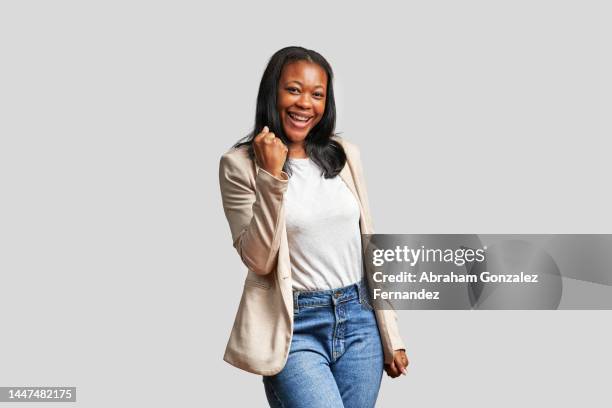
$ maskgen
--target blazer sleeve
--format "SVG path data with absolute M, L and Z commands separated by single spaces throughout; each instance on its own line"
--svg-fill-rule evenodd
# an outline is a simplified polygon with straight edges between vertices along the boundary
M 406 350 L 406 347 L 400 335 L 397 313 L 394 309 L 390 308 L 390 309 L 379 310 L 377 313 L 377 317 L 384 320 L 384 324 L 387 329 L 385 333 L 381 333 L 383 342 L 390 344 L 392 350 Z M 362 199 L 362 206 L 364 207 L 365 213 L 369 215 L 371 214 L 369 204 L 367 189 L 362 165 L 360 152 L 357 146 L 353 145 L 352 150 L 353 159 L 355 171 L 355 178 L 357 179 L 361 189 Z M 371 233 L 374 233 L 373 224 L 371 217 L 367 221 L 370 227 Z M 389 362 L 392 360 L 393 356 L 386 356 L 385 362 Z
M 234 151 L 223 154 L 219 166 L 219 180 L 224 211 L 231 229 L 233 244 L 245 265 L 256 274 L 261 275 L 269 274 L 273 270 L 280 245 L 280 229 L 283 216 L 283 198 L 288 186 L 288 175 L 283 172 L 280 179 L 261 169 L 256 173 L 253 186 L 252 179 L 252 161 Z

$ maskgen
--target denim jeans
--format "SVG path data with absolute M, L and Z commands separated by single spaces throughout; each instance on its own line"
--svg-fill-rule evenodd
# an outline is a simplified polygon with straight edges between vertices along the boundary
M 298 408 L 328 408 L 345 407 L 349 408 L 374 407 L 382 379 L 383 369 L 383 351 L 375 316 L 367 297 L 367 292 L 362 281 L 342 288 L 318 291 L 294 291 L 294 326 L 292 342 L 285 367 L 276 375 L 263 377 L 266 396 L 271 407 Z

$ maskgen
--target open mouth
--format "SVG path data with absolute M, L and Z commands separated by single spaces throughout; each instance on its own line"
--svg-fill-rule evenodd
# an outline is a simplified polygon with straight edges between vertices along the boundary
M 298 128 L 303 128 L 307 126 L 311 120 L 312 120 L 313 116 L 310 116 L 299 114 L 292 112 L 288 112 L 288 116 L 292 125 Z

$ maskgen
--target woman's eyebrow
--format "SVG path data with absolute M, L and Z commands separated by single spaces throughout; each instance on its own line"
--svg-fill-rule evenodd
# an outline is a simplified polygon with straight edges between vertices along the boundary
M 296 80 L 289 80 L 291 81 L 287 81 L 286 84 L 287 85 L 293 82 L 299 84 L 297 85 L 303 86 L 303 85 L 300 81 Z M 313 88 L 324 88 L 323 85 L 319 84 L 320 85 L 317 85 Z

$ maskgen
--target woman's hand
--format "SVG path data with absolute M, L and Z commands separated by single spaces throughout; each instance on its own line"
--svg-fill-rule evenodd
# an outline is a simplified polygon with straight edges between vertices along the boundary
M 401 349 L 394 351 L 394 358 L 392 364 L 385 364 L 384 368 L 388 376 L 395 378 L 402 374 L 406 375 L 407 371 L 405 370 L 409 363 L 409 361 L 405 353 L 405 350 Z
M 253 144 L 256 161 L 259 167 L 263 169 L 275 177 L 280 178 L 283 166 L 287 157 L 288 149 L 282 141 L 271 132 L 269 132 L 269 129 L 266 125 L 261 132 L 254 138 Z

